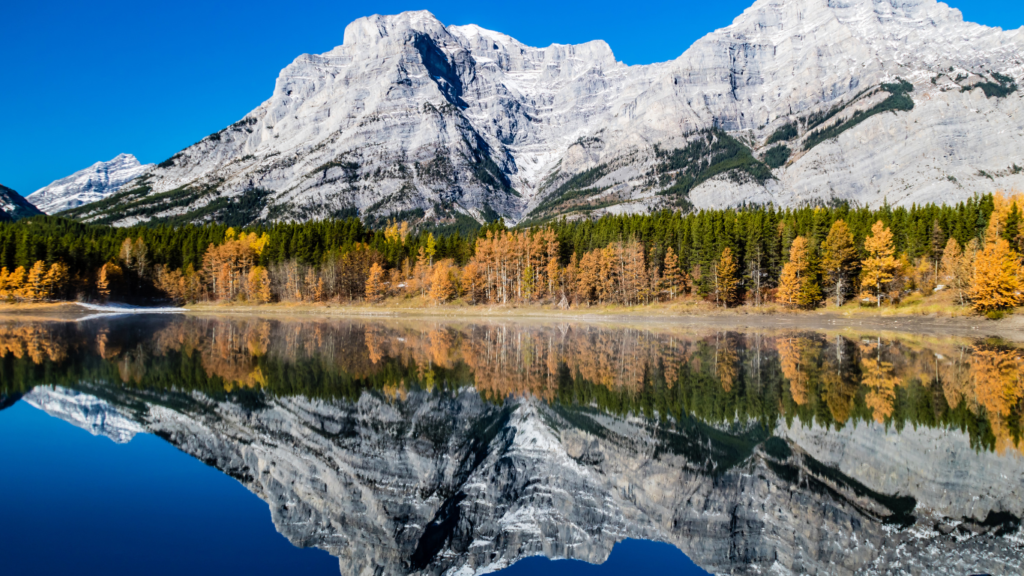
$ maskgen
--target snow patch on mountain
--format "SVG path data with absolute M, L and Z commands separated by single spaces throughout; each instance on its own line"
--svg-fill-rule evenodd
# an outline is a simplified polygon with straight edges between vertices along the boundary
M 153 164 L 141 164 L 134 155 L 121 153 L 110 161 L 96 163 L 89 167 L 57 180 L 29 195 L 27 199 L 45 213 L 53 214 L 106 198 L 154 166 Z

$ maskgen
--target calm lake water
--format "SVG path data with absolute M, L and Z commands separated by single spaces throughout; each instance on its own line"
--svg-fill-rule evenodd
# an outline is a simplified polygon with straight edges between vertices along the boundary
M 5 574 L 477 574 L 689 574 L 724 573 L 931 574 L 1024 574 L 1024 442 L 1024 359 L 1019 349 L 1003 342 L 885 333 L 751 332 L 461 320 L 301 320 L 153 315 L 61 320 L 0 319 L 0 489 L 7 498 L 0 515 Z

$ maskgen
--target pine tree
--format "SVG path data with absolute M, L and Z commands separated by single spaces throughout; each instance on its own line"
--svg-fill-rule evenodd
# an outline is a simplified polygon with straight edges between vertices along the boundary
M 857 257 L 857 253 L 851 233 L 845 221 L 840 219 L 833 224 L 822 246 L 822 257 L 821 268 L 824 275 L 829 292 L 835 296 L 836 307 L 841 307 L 850 289 L 852 270 Z
M 880 307 L 881 299 L 893 277 L 898 262 L 894 256 L 893 235 L 889 228 L 885 227 L 882 221 L 878 220 L 871 228 L 872 235 L 865 239 L 865 248 L 870 255 L 863 263 L 863 274 L 861 282 L 862 286 L 876 297 L 878 307 Z
M 1021 282 L 1018 276 L 1019 266 L 1019 257 L 1011 250 L 1008 240 L 1000 238 L 990 243 L 977 255 L 974 268 L 974 273 L 969 292 L 974 310 L 981 312 L 986 312 L 1011 308 L 1020 303 Z

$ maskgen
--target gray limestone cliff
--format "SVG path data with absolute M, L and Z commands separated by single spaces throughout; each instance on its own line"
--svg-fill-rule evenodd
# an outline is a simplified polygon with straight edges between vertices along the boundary
M 154 218 L 172 221 L 277 221 L 357 214 L 366 219 L 407 218 L 534 221 L 561 215 L 577 216 L 677 208 L 846 201 L 869 205 L 950 202 L 999 189 L 1024 188 L 1024 100 L 1016 85 L 1024 78 L 1024 30 L 1003 31 L 963 21 L 959 11 L 934 0 L 758 0 L 727 27 L 708 34 L 671 62 L 630 67 L 618 61 L 604 41 L 533 48 L 505 35 L 473 26 L 445 26 L 426 11 L 362 18 L 346 27 L 343 44 L 325 54 L 300 56 L 279 74 L 272 97 L 239 121 L 169 158 L 114 196 L 68 213 L 85 220 L 127 225 Z

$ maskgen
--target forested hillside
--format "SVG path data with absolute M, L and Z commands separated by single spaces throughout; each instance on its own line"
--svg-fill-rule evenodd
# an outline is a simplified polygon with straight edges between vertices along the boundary
M 508 229 L 500 221 L 475 230 L 413 231 L 407 223 L 392 222 L 380 229 L 371 229 L 355 218 L 235 229 L 223 225 L 116 228 L 84 224 L 56 217 L 38 217 L 0 225 L 0 296 L 8 300 L 74 299 L 132 301 L 344 302 L 412 298 L 427 306 L 453 301 L 471 304 L 551 304 L 564 307 L 614 303 L 633 305 L 684 298 L 701 298 L 723 306 L 775 303 L 803 309 L 855 299 L 880 307 L 917 291 L 927 295 L 938 287 L 953 291 L 958 302 L 986 312 L 1016 306 L 1020 298 L 1022 236 L 1020 227 L 1022 196 L 979 196 L 955 206 L 885 207 L 875 210 L 845 206 L 790 209 L 760 208 L 603 217 L 597 220 L 558 221 L 532 228 Z

